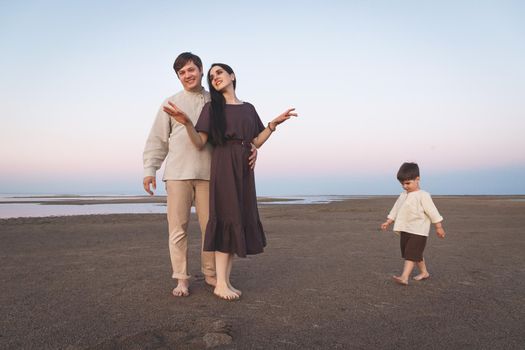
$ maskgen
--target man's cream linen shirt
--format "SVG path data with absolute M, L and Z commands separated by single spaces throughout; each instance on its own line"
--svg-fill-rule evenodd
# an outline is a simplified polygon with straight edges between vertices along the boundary
M 202 150 L 198 150 L 191 141 L 184 126 L 176 121 L 163 111 L 163 107 L 170 101 L 184 111 L 195 125 L 199 117 L 204 104 L 210 100 L 209 93 L 203 89 L 198 94 L 184 90 L 164 100 L 158 112 L 145 146 L 143 154 L 144 177 L 149 176 L 154 176 L 166 158 L 163 180 L 188 180 L 193 179 L 210 180 L 211 153 L 212 149 L 208 143 Z
M 402 231 L 418 235 L 429 236 L 430 224 L 440 222 L 444 219 L 439 213 L 433 202 L 429 193 L 421 190 L 408 193 L 405 191 L 400 195 L 387 217 L 390 219 L 395 221 L 393 230 L 397 233 Z

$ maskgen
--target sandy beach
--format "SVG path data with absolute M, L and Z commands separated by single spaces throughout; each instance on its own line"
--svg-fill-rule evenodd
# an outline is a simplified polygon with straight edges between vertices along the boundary
M 0 311 L 0 349 L 201 349 L 205 348 L 232 349 L 524 349 L 525 343 L 525 197 L 471 196 L 433 197 L 444 219 L 447 239 L 439 240 L 432 231 L 425 253 L 431 278 L 405 287 L 394 284 L 390 278 L 402 268 L 398 237 L 393 233 L 378 230 L 396 197 L 377 197 L 314 205 L 260 205 L 260 212 L 269 242 L 264 254 L 235 260 L 232 278 L 235 286 L 244 292 L 240 301 L 228 302 L 215 298 L 199 271 L 200 234 L 194 217 L 190 226 L 190 270 L 194 277 L 189 298 L 173 298 L 167 242 L 167 224 L 164 214 L 105 215 L 8 219 L 0 220 Z

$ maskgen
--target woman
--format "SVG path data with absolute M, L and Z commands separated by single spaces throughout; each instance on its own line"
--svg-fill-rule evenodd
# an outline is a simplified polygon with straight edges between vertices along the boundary
M 240 101 L 235 94 L 236 80 L 234 72 L 227 64 L 214 63 L 208 72 L 208 82 L 212 101 L 205 105 L 195 128 L 187 116 L 175 105 L 171 103 L 163 109 L 185 127 L 193 143 L 200 149 L 209 141 L 214 147 L 211 166 L 210 187 L 210 215 L 205 234 L 203 251 L 215 251 L 217 282 L 214 293 L 221 298 L 228 300 L 238 299 L 242 293 L 231 285 L 230 276 L 234 253 L 243 258 L 247 255 L 261 253 L 266 243 L 264 232 L 259 218 L 255 188 L 254 171 L 248 166 L 251 144 L 261 147 L 275 130 L 277 126 L 292 116 L 297 116 L 293 108 L 287 110 L 270 122 L 265 128 L 252 104 Z

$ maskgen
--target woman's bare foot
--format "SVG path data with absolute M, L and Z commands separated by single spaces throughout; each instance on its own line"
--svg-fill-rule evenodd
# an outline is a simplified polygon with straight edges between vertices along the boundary
M 394 281 L 399 284 L 402 285 L 407 286 L 408 284 L 408 279 L 405 280 L 398 276 L 393 276 Z
M 211 286 L 215 287 L 217 283 L 217 279 L 216 276 L 206 276 L 205 274 L 205 283 Z
M 429 278 L 430 276 L 428 272 L 426 273 L 421 273 L 418 275 L 414 277 L 412 278 L 417 281 L 421 281 Z
M 184 297 L 189 296 L 189 280 L 187 279 L 178 279 L 178 283 L 176 288 L 173 289 L 172 294 L 176 297 Z
M 231 290 L 239 296 L 243 295 L 242 294 L 242 292 L 231 285 L 231 283 L 228 283 L 228 286 L 230 290 Z
M 225 300 L 229 300 L 230 301 L 239 299 L 240 296 L 233 291 L 227 286 L 216 286 L 214 290 L 214 294 L 220 298 Z

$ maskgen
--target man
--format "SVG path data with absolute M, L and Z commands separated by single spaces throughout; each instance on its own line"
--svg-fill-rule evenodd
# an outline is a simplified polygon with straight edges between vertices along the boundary
M 187 266 L 187 230 L 192 202 L 194 202 L 203 240 L 209 214 L 209 187 L 211 156 L 212 147 L 208 144 L 202 150 L 198 150 L 191 142 L 183 125 L 177 122 L 162 110 L 171 101 L 189 116 L 192 122 L 196 124 L 204 104 L 210 100 L 209 94 L 202 86 L 203 69 L 201 58 L 189 52 L 184 52 L 176 58 L 173 67 L 184 89 L 165 100 L 159 110 L 146 143 L 143 155 L 144 172 L 143 187 L 151 196 L 156 188 L 156 172 L 166 159 L 165 169 L 163 179 L 166 183 L 167 199 L 167 214 L 169 233 L 169 249 L 173 272 L 172 278 L 177 279 L 177 285 L 171 293 L 176 297 L 189 295 L 189 277 Z M 216 282 L 215 271 L 215 259 L 214 252 L 205 252 L 201 250 L 201 270 L 205 277 L 205 282 L 215 287 Z M 255 150 L 250 157 L 252 168 L 256 157 Z

